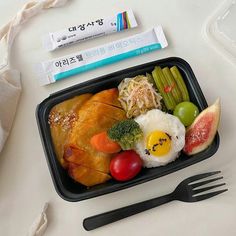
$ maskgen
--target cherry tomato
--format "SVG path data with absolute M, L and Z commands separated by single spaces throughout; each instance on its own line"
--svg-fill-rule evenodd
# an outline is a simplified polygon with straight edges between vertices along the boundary
M 140 171 L 142 167 L 142 161 L 140 157 L 136 152 L 132 150 L 127 150 L 129 151 L 125 151 L 115 156 L 111 161 L 110 166 L 110 171 L 113 178 L 119 181 L 126 181 L 131 179 L 135 177 Z

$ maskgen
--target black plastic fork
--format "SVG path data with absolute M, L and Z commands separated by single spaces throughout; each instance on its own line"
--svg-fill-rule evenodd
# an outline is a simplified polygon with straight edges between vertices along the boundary
M 214 171 L 216 172 L 211 172 L 197 175 L 190 177 L 182 181 L 176 188 L 172 193 L 145 201 L 141 202 L 121 208 L 86 218 L 83 222 L 83 227 L 88 231 L 92 230 L 97 228 L 114 222 L 136 214 L 169 202 L 175 200 L 186 202 L 195 202 L 210 198 L 217 195 L 223 193 L 229 189 L 225 189 L 203 194 L 205 193 L 203 192 L 225 185 L 225 183 L 222 183 L 207 187 L 199 188 L 209 183 L 222 179 L 224 177 L 218 177 L 210 179 L 195 183 L 193 182 L 199 181 L 207 177 L 215 175 L 220 173 L 220 171 Z

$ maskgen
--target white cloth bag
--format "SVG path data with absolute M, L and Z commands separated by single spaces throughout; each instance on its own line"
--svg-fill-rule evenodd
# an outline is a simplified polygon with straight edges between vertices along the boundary
M 19 31 L 23 23 L 27 21 L 33 16 L 37 14 L 44 9 L 62 6 L 69 0 L 34 0 L 36 1 L 31 1 L 25 4 L 12 20 L 0 29 L 0 153 L 2 149 L 11 129 L 21 91 L 20 72 L 11 68 L 9 58 L 11 47 L 15 37 Z
M 0 29 L 0 152 L 1 152 L 8 136 L 10 132 L 14 119 L 21 91 L 20 72 L 11 68 L 9 57 L 12 44 L 23 23 L 27 21 L 32 17 L 40 12 L 41 10 L 56 7 L 62 6 L 69 0 L 37 0 L 26 3 L 22 8 L 11 21 Z M 47 218 L 46 211 L 48 204 L 46 203 L 43 210 L 34 222 L 28 232 L 28 236 L 42 236 L 47 226 Z

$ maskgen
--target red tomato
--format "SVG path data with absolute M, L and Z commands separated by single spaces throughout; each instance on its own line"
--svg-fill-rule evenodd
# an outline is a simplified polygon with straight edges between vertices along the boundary
M 126 181 L 131 179 L 135 177 L 140 171 L 142 167 L 142 161 L 140 157 L 136 152 L 132 150 L 127 150 L 129 151 L 125 151 L 115 156 L 111 161 L 110 166 L 110 171 L 113 178 L 119 181 Z

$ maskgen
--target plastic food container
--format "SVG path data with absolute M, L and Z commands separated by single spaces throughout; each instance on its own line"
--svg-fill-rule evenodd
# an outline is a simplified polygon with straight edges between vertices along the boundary
M 236 18 L 236 0 L 226 0 L 221 3 L 207 20 L 203 28 L 203 35 L 209 44 L 236 66 L 236 32 L 235 28 Z
M 191 68 L 187 62 L 180 58 L 172 57 L 147 63 L 110 74 L 82 83 L 58 92 L 51 95 L 43 101 L 37 106 L 36 115 L 39 130 L 49 169 L 55 188 L 59 195 L 64 199 L 68 201 L 78 201 L 102 195 L 113 192 L 146 182 L 159 177 L 166 175 L 194 164 L 210 157 L 217 151 L 219 144 L 219 135 L 217 134 L 212 144 L 204 151 L 190 157 L 185 156 L 183 152 L 177 160 L 165 166 L 147 169 L 148 168 L 143 168 L 141 172 L 132 180 L 125 182 L 118 182 L 113 179 L 103 184 L 102 184 L 88 188 L 74 181 L 63 168 L 58 161 L 54 149 L 51 137 L 49 124 L 48 123 L 48 118 L 50 111 L 54 105 L 78 95 L 86 93 L 95 93 L 105 89 L 116 87 L 125 77 L 133 77 L 137 75 L 152 71 L 156 65 L 163 67 L 167 66 L 170 67 L 176 65 L 179 69 L 184 79 L 190 95 L 190 98 L 199 108 L 201 110 L 207 107 L 207 103 Z

